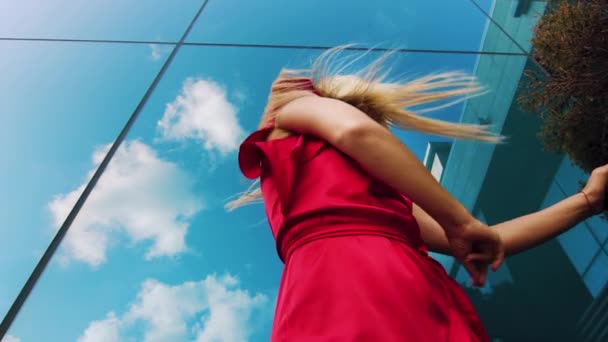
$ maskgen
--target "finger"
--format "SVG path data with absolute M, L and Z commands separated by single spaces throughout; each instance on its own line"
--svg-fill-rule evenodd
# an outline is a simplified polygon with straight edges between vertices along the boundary
M 474 262 L 475 267 L 476 267 L 479 274 L 478 280 L 476 284 L 476 286 L 481 287 L 483 287 L 486 281 L 487 274 L 488 268 L 488 263 L 486 262 Z
M 480 251 L 475 253 L 471 253 L 464 258 L 468 262 L 472 262 L 479 265 L 484 264 L 483 266 L 492 265 L 492 270 L 495 271 L 502 264 L 504 257 L 504 251 L 500 246 L 497 250 L 493 250 L 489 249 L 484 251 Z
M 504 260 L 505 256 L 505 251 L 503 246 L 501 245 L 498 250 L 495 258 L 492 264 L 492 270 L 495 272 L 502 264 Z
M 487 264 L 489 264 L 495 260 L 495 256 L 493 253 L 489 252 L 485 252 L 481 253 L 472 253 L 465 257 L 466 262 L 473 262 L 477 263 L 484 262 Z
M 488 263 L 486 262 L 464 262 L 463 265 L 470 275 L 471 277 L 472 285 L 480 287 L 484 285 L 486 278 L 487 271 L 487 267 Z
M 476 284 L 478 281 L 479 277 L 479 273 L 477 269 L 473 263 L 464 261 L 466 262 L 464 262 L 462 263 L 465 268 L 465 269 L 469 274 L 470 275 L 472 284 Z
M 482 288 L 480 287 L 484 287 L 486 279 L 486 271 L 483 271 L 480 276 L 480 277 L 475 285 L 476 286 Z

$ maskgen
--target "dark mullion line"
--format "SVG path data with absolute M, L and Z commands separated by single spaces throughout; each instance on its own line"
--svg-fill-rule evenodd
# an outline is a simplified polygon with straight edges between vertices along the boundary
M 348 47 L 344 50 L 353 51 L 368 51 L 370 50 L 380 52 L 426 53 L 445 54 L 463 54 L 480 55 L 478 54 L 495 55 L 526 56 L 526 54 L 511 52 L 488 52 L 472 50 L 454 50 L 432 49 L 395 48 L 365 47 Z M 296 45 L 253 44 L 231 43 L 186 43 L 183 45 L 198 46 L 221 47 L 263 48 L 270 49 L 284 49 L 317 50 L 326 50 L 331 48 L 334 46 Z
M 116 40 L 94 39 L 44 38 L 29 38 L 7 37 L 0 37 L 0 41 L 46 42 L 90 43 L 103 44 L 126 44 L 139 45 L 143 44 L 148 45 L 176 45 L 176 42 L 162 41 L 132 40 Z M 345 50 L 354 51 L 365 51 L 370 50 L 381 52 L 393 51 L 400 52 L 423 53 L 450 54 L 490 55 L 521 56 L 528 56 L 528 53 L 508 52 L 498 52 L 466 50 L 419 49 L 405 48 L 353 47 L 349 47 Z M 182 46 L 228 47 L 245 48 L 284 49 L 315 50 L 326 50 L 332 48 L 332 46 L 314 45 L 294 45 L 272 44 L 225 43 L 203 42 L 182 42 Z
M 131 44 L 135 45 L 144 44 L 148 45 L 152 44 L 159 45 L 176 45 L 180 42 L 166 41 L 157 41 L 135 40 L 123 40 L 101 39 L 88 39 L 66 38 L 44 38 L 12 37 L 0 37 L 0 41 L 11 41 L 34 42 L 58 42 L 81 43 L 93 43 L 116 44 Z
M 531 60 L 546 76 L 550 76 L 550 74 L 543 66 L 514 39 L 501 25 L 496 22 L 492 16 L 488 13 L 474 0 L 469 0 L 471 3 L 501 31 L 511 40 L 522 53 L 521 55 L 527 56 L 529 60 Z
M 603 248 L 600 246 L 597 251 L 593 256 L 592 258 L 586 266 L 580 276 L 584 283 L 585 282 L 586 283 L 585 277 L 586 277 L 591 268 L 592 267 L 593 267 L 595 262 L 603 253 Z
M 107 153 L 60 228 L 36 266 L 0 324 L 0 340 L 2 340 L 46 267 L 76 217 L 119 147 L 126 137 L 156 87 L 173 60 L 197 20 L 205 8 L 209 0 L 204 0 L 195 16 L 193 18 L 181 38 L 175 45 L 171 53 L 164 63 L 134 111 Z

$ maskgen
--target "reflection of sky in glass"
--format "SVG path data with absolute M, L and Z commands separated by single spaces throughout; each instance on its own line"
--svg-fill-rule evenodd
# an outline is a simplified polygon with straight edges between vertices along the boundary
M 189 42 L 254 43 L 263 43 L 297 45 L 335 45 L 347 42 L 356 42 L 422 49 L 478 50 L 486 19 L 476 8 L 467 3 L 459 1 L 446 2 L 441 0 L 423 1 L 411 1 L 406 4 L 389 0 L 383 0 L 372 2 L 354 1 L 345 6 L 344 2 L 319 0 L 292 2 L 277 0 L 249 1 L 227 0 L 229 1 L 211 1 L 188 39 Z M 234 28 L 247 26 L 246 30 Z
M 17 1 L 4 1 L 0 3 L 0 31 L 4 37 L 37 38 L 111 39 L 130 40 L 154 40 L 177 41 L 181 36 L 200 5 L 200 0 L 181 0 L 177 2 L 154 0 L 139 1 L 135 0 L 91 0 L 86 2 L 73 0 L 56 0 L 52 2 L 43 2 L 32 0 L 21 0 Z
M 112 141 L 159 68 L 158 63 L 140 63 L 148 58 L 149 52 L 145 46 L 120 46 L 1 42 L 0 72 L 4 75 L 0 80 L 1 101 L 0 111 L 4 117 L 0 142 L 5 149 L 0 160 L 0 186 L 3 195 L 0 215 L 3 219 L 3 238 L 0 242 L 0 311 L 4 313 L 51 239 L 56 229 L 47 207 L 55 195 L 87 180 L 91 153 L 98 145 Z M 45 289 L 44 284 L 37 289 Z
M 255 128 L 272 80 L 282 66 L 303 67 L 319 50 L 249 47 L 186 46 L 181 49 L 144 108 L 135 125 L 85 205 L 60 248 L 9 332 L 23 341 L 49 341 L 190 340 L 207 341 L 212 339 L 266 341 L 268 337 L 281 269 L 261 205 L 226 213 L 222 207 L 228 197 L 247 188 L 234 160 L 240 139 Z M 0 41 L 0 112 L 4 118 L 0 133 L 0 146 L 5 146 L 0 169 L 2 233 L 0 244 L 0 311 L 3 315 L 102 158 L 171 51 L 172 45 Z M 482 14 L 467 1 L 411 1 L 406 5 L 393 1 L 301 1 L 211 1 L 186 41 L 193 43 L 332 45 L 351 42 L 413 49 L 478 50 L 488 24 Z M 29 0 L 0 2 L 0 33 L 1 37 L 177 41 L 198 9 L 200 1 L 62 1 L 43 4 Z M 477 55 L 442 53 L 401 53 L 395 60 L 393 73 L 413 77 L 436 71 L 459 70 L 473 73 Z M 590 291 L 597 291 L 605 283 L 606 255 L 571 256 L 584 259 Z M 429 140 L 439 139 L 410 132 L 398 134 L 421 160 Z M 513 282 L 508 266 L 491 275 L 487 293 L 494 285 Z M 431 114 L 441 119 L 459 120 L 462 105 Z M 563 243 L 565 250 L 595 243 L 587 235 Z M 516 51 L 502 36 L 503 42 L 490 51 Z M 590 228 L 605 240 L 608 231 L 598 223 Z M 492 0 L 478 1 L 484 10 L 493 9 Z M 440 260 L 449 272 L 454 260 L 447 258 Z M 578 228 L 568 233 L 574 236 L 582 231 Z M 493 108 L 476 108 L 482 113 Z

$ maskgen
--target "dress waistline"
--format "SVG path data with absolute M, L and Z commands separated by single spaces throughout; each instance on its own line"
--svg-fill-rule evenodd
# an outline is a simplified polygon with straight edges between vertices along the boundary
M 366 223 L 348 223 L 325 223 L 309 224 L 305 225 L 301 224 L 290 228 L 285 234 L 281 234 L 277 237 L 276 246 L 280 259 L 286 264 L 295 250 L 300 247 L 316 240 L 335 237 L 352 236 L 362 235 L 383 237 L 403 243 L 417 250 L 423 254 L 428 256 L 428 250 L 420 238 L 412 237 L 407 235 L 404 229 L 389 226 Z

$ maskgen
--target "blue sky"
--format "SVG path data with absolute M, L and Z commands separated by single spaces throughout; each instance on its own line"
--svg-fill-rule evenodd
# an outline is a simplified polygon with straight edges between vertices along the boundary
M 267 341 L 281 268 L 261 205 L 226 213 L 223 208 L 226 199 L 247 186 L 235 163 L 239 139 L 255 128 L 271 81 L 282 66 L 303 66 L 319 52 L 302 50 L 187 46 L 182 48 L 146 106 L 139 119 L 87 203 L 11 329 L 15 341 L 209 341 L 215 338 L 231 341 Z M 167 46 L 71 43 L 0 42 L 0 47 L 0 111 L 2 118 L 0 145 L 4 147 L 0 169 L 2 233 L 0 248 L 0 313 L 4 314 L 109 145 L 113 141 L 168 55 Z M 308 45 L 334 45 L 351 42 L 423 49 L 478 50 L 485 24 L 483 16 L 467 1 L 383 1 L 306 2 L 212 0 L 187 40 L 191 42 L 215 42 Z M 106 39 L 177 40 L 200 5 L 198 1 L 90 1 L 60 0 L 49 4 L 31 0 L 0 2 L 0 37 L 44 37 Z M 410 53 L 396 58 L 395 72 L 411 75 L 450 70 L 474 71 L 475 55 Z M 422 159 L 429 136 L 401 132 L 400 136 Z M 445 119 L 458 120 L 462 106 L 432 114 Z

